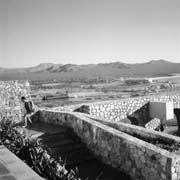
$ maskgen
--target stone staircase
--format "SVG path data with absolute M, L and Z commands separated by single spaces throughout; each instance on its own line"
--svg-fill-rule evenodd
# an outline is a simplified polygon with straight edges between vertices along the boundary
M 44 134 L 38 138 L 41 138 L 44 145 L 46 145 L 50 150 L 52 156 L 56 159 L 60 158 L 59 157 L 63 158 L 61 159 L 66 162 L 66 167 L 69 168 L 73 168 L 73 167 L 78 165 L 78 164 L 86 162 L 86 161 L 95 159 L 95 157 L 90 152 L 87 148 L 81 141 L 79 137 L 77 137 L 75 133 L 70 129 L 66 127 L 62 126 L 60 128 L 60 132 L 56 133 L 48 133 Z
M 83 180 L 84 180 L 88 178 L 88 180 L 123 180 L 125 179 L 130 180 L 130 178 L 126 175 L 107 165 L 103 163 L 96 157 L 93 154 L 80 139 L 70 128 L 63 126 L 41 123 L 36 123 L 38 124 L 34 124 L 31 128 L 27 130 L 27 134 L 32 135 L 34 135 L 41 139 L 44 145 L 46 145 L 49 149 L 51 154 L 55 159 L 59 159 L 60 156 L 63 161 L 65 161 L 66 169 L 74 169 L 72 170 L 78 169 L 79 173 L 79 177 Z

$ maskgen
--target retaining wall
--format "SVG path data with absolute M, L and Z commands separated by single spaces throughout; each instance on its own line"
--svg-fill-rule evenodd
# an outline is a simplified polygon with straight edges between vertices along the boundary
M 180 177 L 180 156 L 176 154 L 160 148 L 154 145 L 134 137 L 123 132 L 119 130 L 108 126 L 95 120 L 86 117 L 80 113 L 69 113 L 54 111 L 42 110 L 44 111 L 39 111 L 36 115 L 36 121 L 38 120 L 44 122 L 57 124 L 66 125 L 72 128 L 77 134 L 97 156 L 101 158 L 104 162 L 130 175 L 132 179 L 139 180 L 178 180 Z M 160 138 L 164 137 L 165 138 L 173 141 L 174 142 L 180 142 L 180 138 L 169 135 L 163 135 L 163 133 L 159 133 L 152 131 L 147 135 L 153 137 Z M 131 131 L 137 131 L 135 128 L 134 130 L 132 125 Z M 125 126 L 123 127 L 128 130 Z
M 150 120 L 149 113 L 149 102 L 152 101 L 163 102 L 167 102 L 172 101 L 174 106 L 174 108 L 180 108 L 180 94 L 176 94 L 174 95 L 167 95 L 147 96 L 134 98 L 118 100 L 106 101 L 85 104 L 75 110 L 76 112 L 80 112 L 88 114 L 90 114 L 97 117 L 97 118 L 101 118 L 107 121 L 116 122 L 118 122 L 127 117 L 127 115 L 130 115 L 138 120 L 138 125 L 143 126 Z M 131 122 L 134 124 L 136 123 Z

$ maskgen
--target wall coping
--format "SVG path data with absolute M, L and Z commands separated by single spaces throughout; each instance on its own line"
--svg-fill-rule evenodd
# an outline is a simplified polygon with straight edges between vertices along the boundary
M 120 102 L 126 101 L 141 100 L 139 99 L 144 100 L 146 100 L 154 102 L 158 101 L 159 102 L 168 102 L 164 100 L 159 100 L 155 98 L 160 98 L 164 96 L 180 96 L 180 94 L 178 93 L 176 94 L 162 94 L 158 95 L 146 96 L 133 97 L 121 99 L 119 98 L 120 99 L 111 100 L 99 101 L 95 102 L 83 103 L 80 105 L 94 105 L 98 104 L 96 105 L 103 104 L 117 102 L 117 101 Z M 171 101 L 173 100 L 168 100 Z
M 126 123 L 121 122 L 117 122 L 113 121 L 114 122 L 108 121 L 106 121 L 101 118 L 88 114 L 78 112 L 78 113 L 83 115 L 87 117 L 96 121 L 96 120 L 100 121 L 114 124 L 121 125 L 125 127 L 133 128 L 146 133 L 150 134 L 150 133 L 158 136 L 163 137 L 174 140 L 174 141 L 179 142 L 180 142 L 180 137 L 165 133 L 157 131 L 151 129 L 145 128 L 141 126 L 138 126 Z
M 151 95 L 147 96 L 132 97 L 126 98 L 119 98 L 111 100 L 103 100 L 92 102 L 87 102 L 78 104 L 62 106 L 58 106 L 50 108 L 43 108 L 46 109 L 51 109 L 53 110 L 57 108 L 61 108 L 65 109 L 68 108 L 72 109 L 76 109 L 84 105 L 85 106 L 100 105 L 112 103 L 117 102 L 121 102 L 142 100 L 146 101 L 147 99 L 147 103 L 150 102 L 167 102 L 171 101 L 169 102 L 174 102 L 174 100 L 167 100 L 169 101 L 164 100 L 160 100 L 157 98 L 160 98 L 164 96 L 180 96 L 180 93 L 166 92 L 168 93 L 163 93 L 158 95 L 156 94 Z M 179 101 L 180 103 L 180 100 Z
M 119 137 L 123 139 L 128 139 L 128 141 L 132 144 L 137 147 L 141 147 L 148 148 L 148 149 L 156 152 L 156 153 L 163 154 L 161 155 L 168 157 L 166 158 L 171 158 L 178 157 L 177 154 L 168 151 L 150 143 L 146 142 L 142 140 L 127 134 L 116 129 L 108 126 L 96 121 L 91 119 L 83 114 L 84 113 L 74 112 L 67 112 L 59 111 L 43 110 L 44 112 L 55 113 L 61 113 L 67 115 L 71 115 L 84 121 L 88 123 L 93 125 L 95 127 L 102 129 L 107 132 L 113 135 L 114 136 Z

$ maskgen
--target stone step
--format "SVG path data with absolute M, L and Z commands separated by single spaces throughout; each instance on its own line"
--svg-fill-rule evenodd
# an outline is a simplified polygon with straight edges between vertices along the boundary
M 121 173 L 116 170 L 115 170 L 111 172 L 112 167 L 104 168 L 105 165 L 103 164 L 92 154 L 90 152 L 86 146 L 80 139 L 80 138 L 76 136 L 74 132 L 68 128 L 61 128 L 60 125 L 54 125 L 54 126 L 47 124 L 39 124 L 37 129 L 36 129 L 32 127 L 29 134 L 35 134 L 33 133 L 40 134 L 38 133 L 42 132 L 45 134 L 41 136 L 41 140 L 45 142 L 43 144 L 47 146 L 53 158 L 58 159 L 59 159 L 60 156 L 65 162 L 66 167 L 69 171 L 71 169 L 75 170 L 77 166 L 79 170 L 81 179 L 86 179 L 88 176 L 88 180 L 96 180 L 99 175 L 99 174 L 103 173 L 103 176 L 100 177 L 101 180 L 108 180 L 127 179 L 125 178 L 121 177 Z M 38 130 L 39 127 L 39 132 Z
M 67 159 L 65 159 L 67 163 L 66 167 L 69 168 L 73 168 L 78 165 L 87 161 L 95 159 L 94 155 L 93 155 L 88 152 L 84 151 L 85 152 L 76 153 L 72 153 L 74 154 L 65 158 Z
M 46 145 L 48 146 L 46 147 L 53 148 L 58 148 L 56 147 L 61 148 L 61 146 L 68 145 L 80 142 L 81 141 L 75 141 L 71 139 L 63 139 L 65 140 L 58 141 L 54 141 L 47 143 L 43 143 Z
M 60 156 L 66 163 L 67 161 L 67 165 L 72 166 L 79 164 L 86 161 L 94 158 L 94 156 L 90 154 L 90 153 L 86 146 L 82 143 L 80 139 L 73 131 L 68 129 L 66 131 L 59 133 L 44 134 L 41 138 L 43 143 L 44 144 L 48 147 L 50 151 L 52 156 L 56 159 L 59 159 Z
M 61 128 L 57 131 L 59 132 L 53 132 L 55 133 L 49 132 L 47 132 L 42 135 L 43 138 L 50 137 L 56 137 L 57 135 L 66 134 L 72 134 L 72 130 L 71 130 L 67 128 L 62 128 L 61 130 Z
M 77 139 L 77 137 L 72 135 L 72 136 L 68 134 L 62 133 L 64 134 L 58 134 L 54 136 L 49 135 L 51 136 L 48 135 L 43 137 L 43 136 L 40 137 L 44 143 L 50 143 L 54 141 L 60 141 L 66 139 Z
M 67 144 L 63 146 L 62 145 L 59 149 L 59 147 L 51 149 L 52 156 L 53 155 L 59 154 L 57 153 L 64 155 L 62 154 L 73 152 L 71 151 L 79 150 L 83 148 L 87 148 L 86 147 L 84 144 L 80 143 L 80 144 L 75 143 L 73 144 Z
M 66 152 L 64 153 L 59 154 L 63 157 L 74 159 L 72 158 L 76 157 L 80 157 L 83 153 L 83 155 L 90 154 L 88 149 L 86 148 L 79 148 L 81 149 L 72 150 L 71 152 L 67 153 Z

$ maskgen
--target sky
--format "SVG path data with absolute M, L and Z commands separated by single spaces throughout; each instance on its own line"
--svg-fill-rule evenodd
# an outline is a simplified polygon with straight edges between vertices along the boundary
M 102 63 L 118 61 L 128 63 L 140 63 L 155 60 L 164 59 L 173 62 L 180 62 L 180 0 L 0 0 L 0 67 L 25 67 L 38 65 L 40 63 L 57 63 L 64 64 L 68 63 L 79 64 Z

